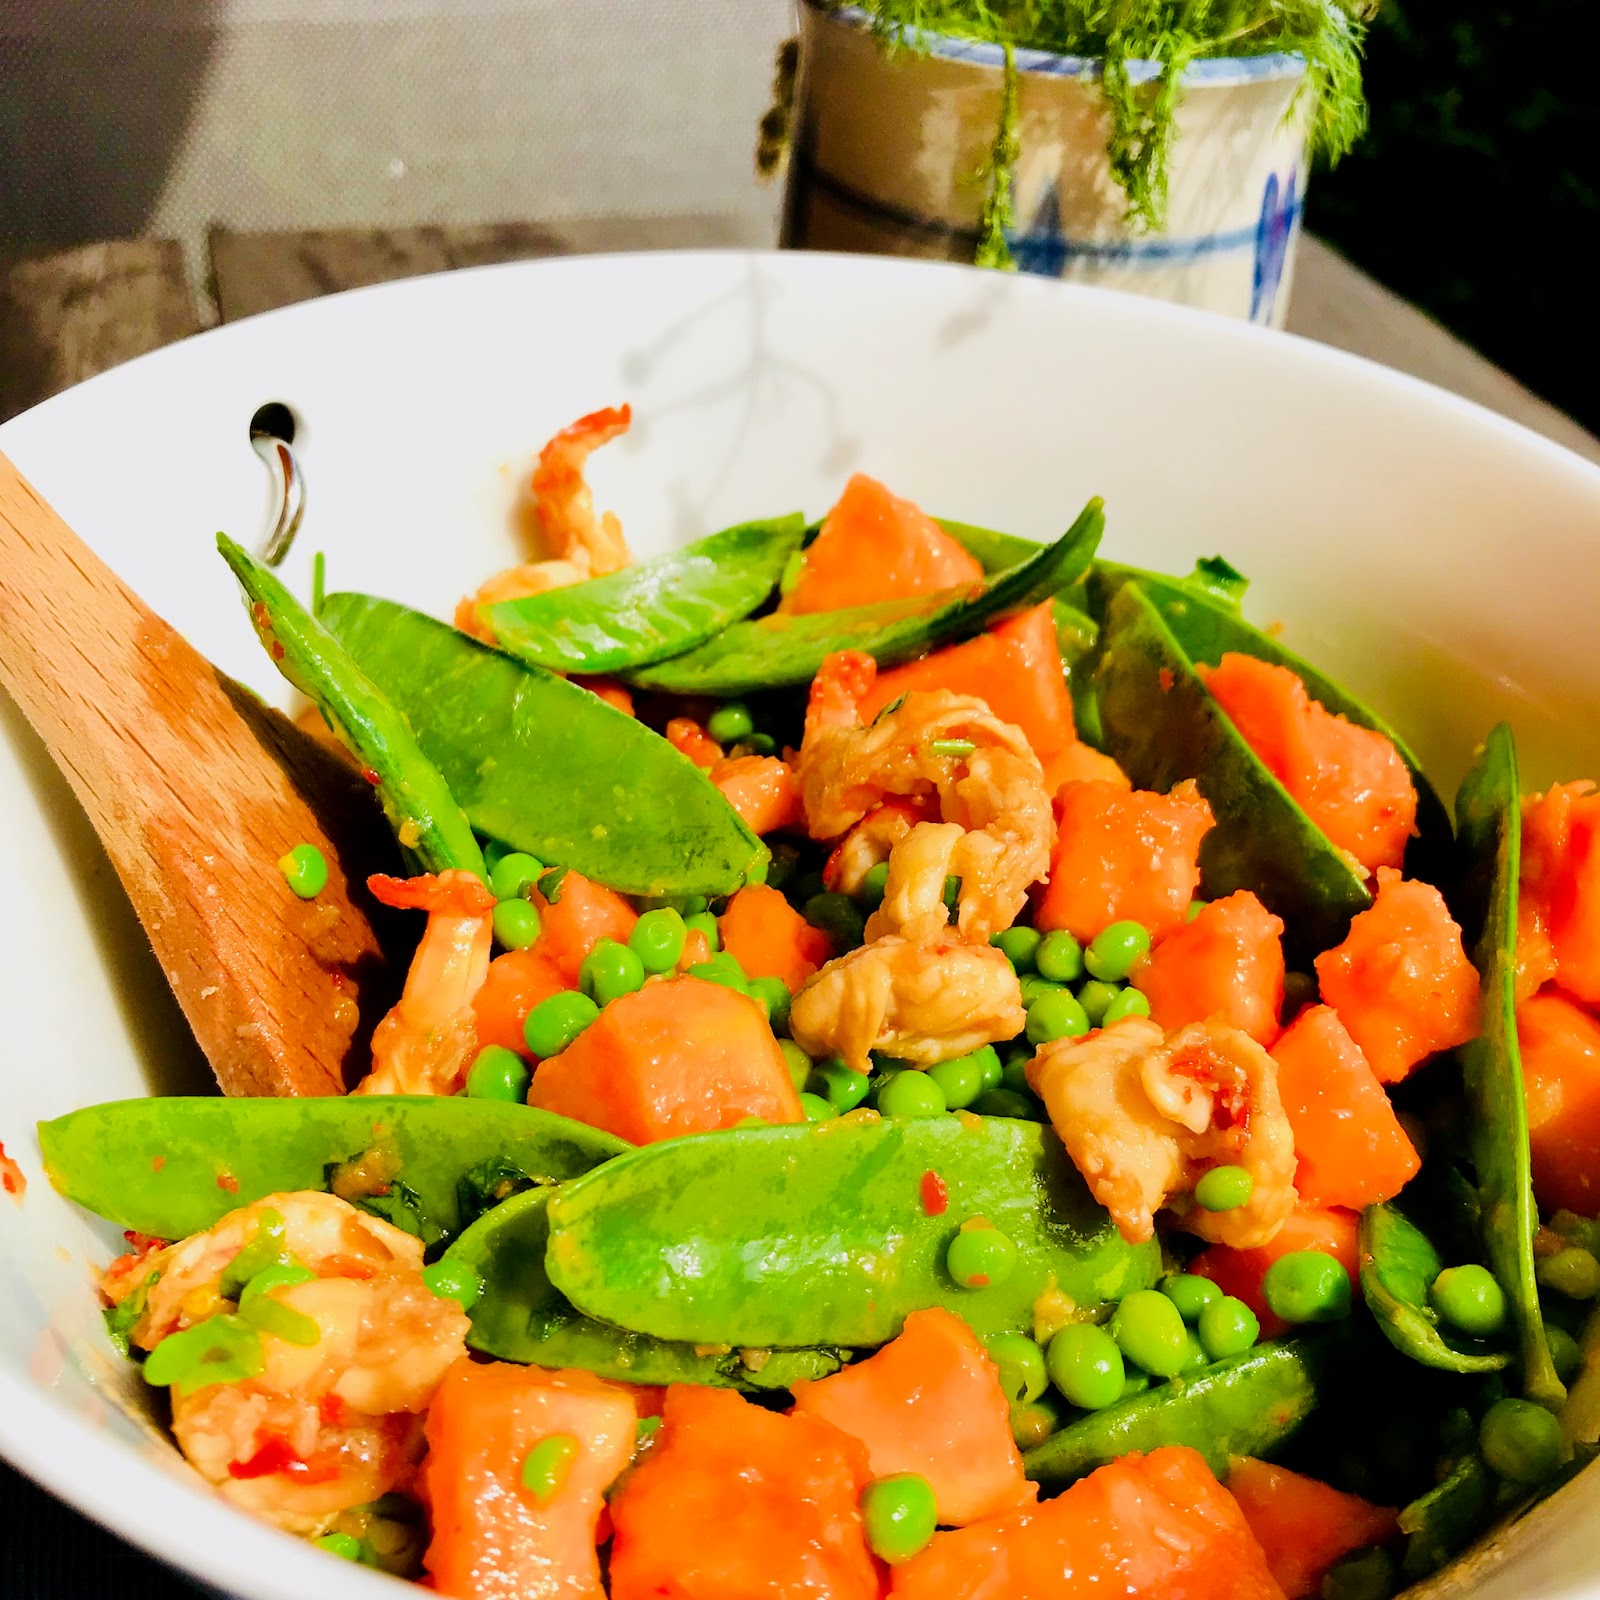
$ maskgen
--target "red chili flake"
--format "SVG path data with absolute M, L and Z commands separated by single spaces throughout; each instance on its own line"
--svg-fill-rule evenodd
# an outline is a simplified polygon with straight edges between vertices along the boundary
M 19 1165 L 6 1152 L 3 1143 L 0 1143 L 0 1185 L 6 1193 L 20 1200 L 26 1190 L 27 1180 Z
M 1158 680 L 1160 687 L 1163 691 L 1168 691 L 1172 688 L 1174 681 L 1174 674 L 1170 668 L 1163 666 L 1158 670 Z
M 228 1469 L 230 1477 L 240 1481 L 280 1474 L 287 1475 L 304 1484 L 327 1483 L 339 1477 L 339 1466 L 330 1462 L 314 1463 L 299 1457 L 282 1437 L 273 1436 L 268 1438 L 248 1460 L 230 1462 Z
M 319 1418 L 325 1425 L 339 1427 L 346 1425 L 351 1417 L 351 1409 L 338 1393 L 328 1392 L 317 1401 Z
M 974 1274 L 968 1281 L 968 1285 L 973 1288 L 978 1288 L 987 1287 L 991 1281 L 987 1274 Z
M 141 1233 L 135 1230 L 125 1230 L 123 1236 L 135 1254 L 141 1255 L 165 1248 L 167 1241 L 160 1238 Z
M 936 1171 L 929 1170 L 924 1172 L 920 1181 L 920 1191 L 922 1207 L 926 1216 L 933 1217 L 945 1214 L 948 1206 L 948 1189 L 946 1183 Z
M 333 988 L 337 991 L 341 991 L 345 988 L 347 981 L 345 974 L 341 971 L 336 970 L 330 973 L 330 981 Z
M 380 774 L 369 766 L 363 766 L 360 775 L 369 785 L 377 786 L 382 782 Z
M 259 601 L 254 603 L 251 609 L 253 618 L 258 628 L 264 632 L 271 632 L 271 618 L 269 609 L 265 603 Z
M 225 1172 L 218 1175 L 215 1183 L 218 1188 L 230 1194 L 237 1194 L 239 1187 L 238 1179 L 230 1173 Z
M 269 645 L 269 654 L 274 661 L 282 661 L 287 654 L 286 649 L 280 641 L 274 639 Z

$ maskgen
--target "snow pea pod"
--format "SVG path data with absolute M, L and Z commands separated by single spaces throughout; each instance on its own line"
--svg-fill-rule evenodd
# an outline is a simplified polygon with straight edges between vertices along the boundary
M 1241 889 L 1252 890 L 1285 924 L 1285 946 L 1292 959 L 1304 959 L 1341 941 L 1352 917 L 1371 903 L 1357 866 L 1327 839 L 1240 736 L 1206 688 L 1163 616 L 1138 582 L 1121 585 L 1110 601 L 1094 678 L 1106 747 L 1139 788 L 1166 791 L 1181 780 L 1193 778 L 1214 812 L 1215 825 L 1202 843 L 1200 861 L 1206 894 L 1216 898 Z
M 1426 1577 L 1466 1547 L 1485 1525 L 1491 1509 L 1494 1483 L 1493 1475 L 1480 1457 L 1473 1453 L 1460 1456 L 1433 1489 L 1404 1508 L 1399 1515 L 1399 1528 L 1408 1538 L 1402 1565 L 1405 1576 L 1414 1580 Z
M 445 779 L 424 753 L 407 720 L 325 625 L 302 608 L 275 574 L 233 541 L 219 533 L 218 548 L 247 595 L 249 612 L 259 638 L 286 679 L 316 702 L 329 725 L 374 778 L 380 804 L 403 847 L 429 872 L 463 868 L 485 878 L 487 872 L 473 830 Z
M 1090 1194 L 1052 1131 L 1034 1123 L 965 1115 L 896 1120 L 858 1112 L 832 1121 L 713 1134 L 652 1144 L 565 1187 L 550 1205 L 549 1276 L 560 1292 L 591 1317 L 660 1338 L 739 1347 L 868 1346 L 893 1338 L 908 1312 L 938 1304 L 956 1311 L 983 1334 L 1031 1327 L 1039 1297 L 1053 1294 L 1090 1308 L 1152 1283 L 1160 1268 L 1158 1245 L 1128 1245 Z M 1002 1280 L 981 1289 L 961 1289 L 946 1271 L 945 1252 L 964 1221 L 982 1217 L 1016 1244 L 1016 1265 Z M 943 1180 L 949 1208 L 930 1216 L 922 1200 L 928 1173 Z
M 561 672 L 591 674 L 647 665 L 685 652 L 754 611 L 773 591 L 791 554 L 798 549 L 805 530 L 804 518 L 800 514 L 741 525 L 599 578 L 530 597 L 483 606 L 482 613 L 500 649 L 528 663 Z
M 404 1211 L 390 1220 L 410 1221 L 436 1238 L 452 1234 L 473 1202 L 479 1176 L 488 1192 L 507 1175 L 543 1183 L 573 1178 L 632 1147 L 610 1135 L 547 1112 L 506 1102 L 448 1097 L 355 1096 L 289 1099 L 154 1098 L 102 1103 L 38 1125 L 46 1172 L 61 1194 L 119 1226 L 169 1240 L 207 1229 L 230 1210 L 276 1192 L 328 1189 L 332 1180 L 351 1198 L 365 1186 L 371 1208 L 387 1214 L 403 1201 Z
M 1165 1445 L 1189 1445 L 1202 1453 L 1219 1477 L 1225 1474 L 1230 1456 L 1266 1454 L 1290 1438 L 1315 1408 L 1320 1390 L 1335 1359 L 1335 1341 L 1327 1336 L 1298 1338 L 1265 1344 L 1215 1363 L 1190 1377 L 1179 1377 L 1069 1423 L 1023 1456 L 1028 1477 L 1048 1486 L 1064 1485 L 1131 1451 L 1146 1452 Z
M 1394 1205 L 1378 1203 L 1364 1210 L 1360 1228 L 1360 1280 L 1366 1304 L 1391 1344 L 1403 1354 L 1425 1366 L 1457 1373 L 1482 1373 L 1505 1368 L 1511 1357 L 1505 1352 L 1457 1349 L 1440 1333 L 1438 1316 L 1429 1303 L 1428 1290 L 1444 1264 L 1431 1240 Z
M 1193 575 L 1182 579 L 1102 561 L 1094 563 L 1085 585 L 1093 614 L 1103 616 L 1116 593 L 1129 582 L 1137 582 L 1191 662 L 1215 667 L 1226 652 L 1244 654 L 1288 669 L 1301 679 L 1311 697 L 1329 711 L 1388 738 L 1407 767 L 1417 794 L 1417 834 L 1407 850 L 1408 875 L 1435 877 L 1448 861 L 1452 832 L 1449 814 L 1413 752 L 1385 720 L 1301 657 L 1244 619 L 1239 605 L 1248 581 L 1216 560 L 1199 562 Z
M 653 1385 L 685 1383 L 758 1390 L 786 1389 L 799 1380 L 827 1376 L 842 1365 L 838 1352 L 820 1349 L 767 1352 L 725 1350 L 709 1353 L 688 1344 L 669 1342 L 594 1321 L 576 1310 L 551 1283 L 544 1267 L 548 1233 L 547 1207 L 555 1190 L 547 1185 L 507 1199 L 468 1228 L 446 1251 L 446 1258 L 469 1265 L 482 1282 L 482 1294 L 468 1310 L 473 1327 L 468 1341 L 474 1348 L 499 1359 L 554 1368 L 578 1367 L 606 1377 Z
M 626 675 L 637 686 L 673 692 L 728 695 L 810 683 L 827 654 L 848 649 L 865 652 L 885 668 L 978 633 L 999 615 L 1039 603 L 1074 583 L 1087 568 L 1104 528 L 1103 502 L 1095 498 L 1061 539 L 1005 572 L 981 590 L 895 600 L 852 609 L 795 616 L 782 613 L 735 624 L 691 652 Z
M 1459 1051 L 1469 1112 L 1472 1156 L 1481 1202 L 1483 1243 L 1488 1264 L 1506 1293 L 1521 1350 L 1523 1396 L 1557 1410 L 1566 1393 L 1553 1368 L 1540 1312 L 1534 1269 L 1533 1238 L 1540 1221 L 1532 1187 L 1528 1120 L 1515 1016 L 1516 943 L 1521 846 L 1520 782 L 1514 740 L 1509 726 L 1500 724 L 1488 735 L 1475 766 L 1463 780 L 1456 797 L 1457 832 L 1466 868 L 1456 906 L 1457 921 L 1477 940 L 1471 949 L 1481 982 L 1480 1035 Z
M 385 600 L 342 592 L 326 596 L 321 620 L 406 716 L 420 744 L 448 780 L 475 829 L 545 863 L 566 866 L 620 891 L 644 895 L 733 893 L 768 856 L 765 848 L 701 771 L 652 730 L 564 678 L 512 659 L 425 615 Z

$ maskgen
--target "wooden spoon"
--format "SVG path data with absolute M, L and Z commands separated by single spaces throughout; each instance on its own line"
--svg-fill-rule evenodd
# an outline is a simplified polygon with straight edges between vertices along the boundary
M 370 1029 L 394 995 L 363 887 L 367 871 L 393 868 L 372 794 L 347 765 L 212 666 L 109 571 L 0 453 L 0 677 L 62 769 L 118 872 L 178 1000 L 225 1093 L 244 1095 L 340 1094 L 366 1070 Z M 330 863 L 327 887 L 311 902 L 295 898 L 276 862 L 302 842 L 318 846 Z

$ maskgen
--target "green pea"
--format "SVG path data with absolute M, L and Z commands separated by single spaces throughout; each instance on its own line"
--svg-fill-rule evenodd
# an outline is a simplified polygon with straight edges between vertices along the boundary
M 1026 1451 L 1044 1442 L 1061 1424 L 1061 1411 L 1057 1404 L 1046 1395 L 1032 1401 L 1015 1403 L 1010 1408 L 1010 1421 L 1013 1438 L 1019 1449 Z
M 565 1050 L 599 1015 L 599 1008 L 590 997 L 574 991 L 564 991 L 541 1001 L 529 1014 L 524 1023 L 524 1038 L 529 1049 L 540 1059 L 546 1059 Z
M 1121 986 L 1096 979 L 1091 979 L 1083 984 L 1077 992 L 1079 1001 L 1092 1027 L 1102 1027 L 1108 1010 L 1125 992 Z
M 679 912 L 686 920 L 692 916 L 708 913 L 709 901 L 705 895 L 693 894 L 670 899 L 668 904 Z M 714 942 L 712 948 L 718 948 Z
M 146 1359 L 142 1370 L 145 1381 L 155 1387 L 172 1387 L 182 1395 L 219 1384 L 237 1382 L 260 1375 L 266 1365 L 258 1332 L 239 1316 L 224 1314 L 211 1317 L 162 1339 Z
M 716 917 L 704 908 L 700 910 L 684 913 L 683 919 L 687 933 L 698 932 L 704 936 L 709 952 L 715 954 L 721 950 L 721 941 L 719 925 Z
M 802 913 L 806 921 L 828 935 L 838 952 L 843 953 L 858 947 L 863 941 L 865 921 L 857 904 L 843 894 L 825 891 L 806 900 Z
M 688 931 L 682 915 L 670 906 L 646 912 L 637 920 L 628 938 L 628 946 L 638 958 L 646 974 L 663 974 L 673 970 L 681 958 Z
M 511 852 L 502 855 L 490 869 L 489 886 L 497 900 L 507 900 L 526 896 L 529 889 L 536 885 L 547 868 L 532 855 L 522 852 Z
M 709 960 L 695 964 L 688 968 L 687 975 L 709 982 L 719 984 L 744 994 L 749 994 L 749 982 L 737 960 L 726 952 L 720 952 Z
M 1048 1373 L 1057 1390 L 1072 1404 L 1087 1410 L 1103 1409 L 1120 1399 L 1126 1375 L 1123 1354 L 1116 1340 L 1104 1329 L 1089 1323 L 1075 1323 L 1062 1328 L 1051 1338 L 1046 1357 Z
M 973 1057 L 978 1063 L 980 1071 L 980 1094 L 1002 1086 L 1004 1068 L 998 1053 L 993 1046 L 985 1046 L 973 1053 Z
M 1009 1278 L 1017 1263 L 1017 1247 L 1009 1237 L 993 1227 L 985 1225 L 967 1225 L 960 1230 L 947 1248 L 946 1266 L 950 1276 L 958 1286 L 967 1289 L 980 1289 L 1001 1284 Z
M 927 1076 L 939 1086 L 949 1109 L 961 1109 L 969 1106 L 983 1090 L 984 1068 L 978 1051 L 941 1062 L 928 1069 Z M 986 1046 L 982 1048 L 994 1057 L 993 1047 Z M 995 1056 L 997 1078 L 999 1064 Z
M 909 1070 L 897 1072 L 877 1090 L 876 1109 L 884 1117 L 925 1117 L 943 1114 L 947 1109 L 942 1090 L 925 1072 Z
M 240 1317 L 256 1329 L 299 1347 L 312 1347 L 320 1342 L 321 1329 L 315 1320 L 265 1293 L 240 1301 Z
M 525 1103 L 531 1080 L 531 1072 L 526 1062 L 515 1052 L 503 1046 L 488 1046 L 479 1052 L 468 1071 L 466 1079 L 466 1092 L 469 1098 L 485 1099 L 521 1103 Z
M 1322 1580 L 1320 1591 L 1321 1600 L 1392 1600 L 1400 1584 L 1399 1568 L 1394 1556 L 1381 1546 L 1371 1546 L 1344 1557 L 1329 1567 Z
M 292 1260 L 287 1262 L 273 1263 L 254 1275 L 244 1286 L 239 1295 L 238 1299 L 241 1310 L 258 1296 L 280 1287 L 288 1287 L 302 1282 L 313 1281 L 316 1275 L 301 1263 Z
M 1185 922 L 1192 922 L 1205 909 L 1209 902 L 1203 899 L 1195 898 L 1190 901 L 1185 914 Z
M 1145 994 L 1134 988 L 1128 987 L 1121 990 L 1102 1011 L 1100 1026 L 1109 1027 L 1130 1016 L 1149 1017 L 1150 1006 Z
M 1024 1047 L 1008 1055 L 1002 1067 L 998 1086 L 1018 1094 L 1028 1094 L 1032 1093 L 1027 1077 L 1027 1069 L 1034 1058 L 1034 1051 L 1029 1047 Z
M 578 1438 L 568 1433 L 555 1433 L 540 1439 L 528 1452 L 523 1461 L 519 1474 L 521 1487 L 538 1506 L 543 1507 L 555 1498 L 567 1481 L 581 1448 Z
M 1193 1330 L 1189 1330 L 1186 1335 L 1185 1351 L 1180 1369 L 1181 1374 L 1190 1375 L 1206 1367 L 1210 1362 L 1204 1348 Z
M 1034 1340 L 1021 1333 L 1008 1332 L 989 1336 L 985 1341 L 987 1352 L 999 1370 L 1001 1387 L 1008 1400 L 1014 1403 L 1033 1401 L 1043 1394 L 1049 1381 L 1045 1353 Z
M 1558 1377 L 1564 1385 L 1569 1383 L 1583 1366 L 1582 1348 L 1574 1336 L 1558 1325 L 1547 1324 L 1545 1329 L 1547 1346 Z
M 1148 1373 L 1135 1369 L 1128 1372 L 1119 1398 L 1126 1399 L 1134 1395 L 1148 1391 L 1152 1386 L 1152 1379 Z
M 1554 1415 L 1532 1401 L 1506 1397 L 1489 1408 L 1479 1427 L 1479 1447 L 1484 1459 L 1496 1473 L 1516 1484 L 1533 1485 L 1551 1476 L 1560 1465 L 1562 1446 L 1560 1425 Z
M 832 1057 L 820 1063 L 813 1069 L 810 1086 L 813 1093 L 821 1094 L 841 1113 L 853 1110 L 866 1098 L 872 1084 L 870 1075 L 854 1071 L 838 1057 Z
M 880 1478 L 868 1484 L 862 1494 L 860 1504 L 867 1542 L 874 1554 L 891 1566 L 910 1560 L 929 1543 L 937 1527 L 937 1510 L 934 1492 L 927 1479 L 918 1474 L 907 1472 Z
M 1072 983 L 1082 978 L 1084 973 L 1084 953 L 1081 944 L 1069 931 L 1057 930 L 1046 934 L 1036 950 L 1035 965 L 1040 976 L 1057 983 Z
M 1350 1280 L 1344 1268 L 1332 1257 L 1320 1251 L 1304 1250 L 1287 1253 L 1271 1264 L 1263 1279 L 1263 1296 L 1273 1313 L 1288 1323 L 1320 1323 L 1338 1321 L 1349 1315 L 1353 1298 Z
M 299 898 L 308 900 L 314 898 L 326 885 L 328 877 L 328 865 L 325 857 L 317 847 L 307 842 L 295 846 L 277 862 L 279 869 L 293 893 Z
M 1210 1280 L 1197 1274 L 1179 1273 L 1166 1277 L 1158 1287 L 1177 1307 L 1185 1322 L 1191 1325 L 1196 1324 L 1205 1307 L 1223 1297 L 1222 1290 Z
M 799 1101 L 808 1122 L 820 1122 L 839 1116 L 839 1110 L 829 1101 L 821 1096 L 807 1092 L 799 1094 Z
M 520 950 L 532 945 L 539 939 L 542 924 L 539 910 L 528 900 L 513 898 L 500 900 L 495 906 L 492 917 L 494 936 L 506 950 Z
M 1182 1369 L 1188 1352 L 1188 1331 L 1176 1306 L 1163 1294 L 1154 1290 L 1136 1290 L 1124 1297 L 1115 1309 L 1110 1324 L 1110 1334 L 1127 1358 L 1152 1375 L 1167 1378 L 1174 1376 Z
M 944 882 L 941 898 L 948 912 L 954 913 L 958 907 L 961 891 L 962 880 L 956 875 L 947 875 Z
M 1055 983 L 1036 974 L 1030 974 L 1021 978 L 1019 985 L 1020 997 L 1025 1008 L 1029 1008 L 1039 1000 L 1046 997 L 1067 992 L 1064 985 Z
M 1576 1246 L 1570 1246 L 1536 1262 L 1536 1275 L 1539 1283 L 1573 1299 L 1590 1300 L 1600 1293 L 1600 1263 L 1589 1250 Z
M 456 1300 L 464 1310 L 470 1309 L 482 1293 L 482 1282 L 474 1270 L 464 1262 L 447 1258 L 443 1258 L 422 1269 L 423 1284 L 438 1298 Z
M 1135 921 L 1126 920 L 1114 923 L 1101 930 L 1091 942 L 1085 955 L 1085 966 L 1092 977 L 1107 981 L 1124 981 L 1151 949 L 1151 935 L 1143 925 Z
M 486 869 L 491 872 L 496 864 L 511 852 L 508 846 L 497 840 L 478 835 L 480 846 Z
M 1037 929 L 1025 926 L 1016 926 L 992 935 L 990 941 L 991 945 L 1001 950 L 1018 974 L 1035 972 L 1037 952 L 1044 937 Z
M 1430 1303 L 1439 1316 L 1472 1337 L 1487 1338 L 1501 1331 L 1508 1317 L 1506 1296 L 1491 1272 L 1477 1263 L 1445 1268 L 1435 1279 L 1429 1289 Z
M 1243 1301 L 1231 1296 L 1223 1296 L 1205 1306 L 1199 1316 L 1196 1331 L 1206 1354 L 1213 1361 L 1248 1350 L 1256 1343 L 1260 1335 L 1259 1321 L 1254 1312 Z
M 805 1091 L 808 1087 L 814 1071 L 814 1064 L 805 1051 L 791 1040 L 783 1039 L 778 1041 L 780 1050 L 783 1055 L 794 1087 L 799 1091 Z
M 887 861 L 875 864 L 864 874 L 858 892 L 858 898 L 861 904 L 870 911 L 875 911 L 880 907 L 885 896 L 889 870 Z
M 983 1092 L 968 1109 L 979 1115 L 1031 1121 L 1041 1119 L 1041 1109 L 1037 1099 L 1003 1088 Z
M 1084 1009 L 1075 996 L 1064 990 L 1058 993 L 1041 997 L 1027 1011 L 1025 1034 L 1030 1043 L 1041 1045 L 1058 1039 L 1081 1036 L 1089 1031 L 1090 1025 Z
M 749 992 L 765 1009 L 770 1024 L 775 1034 L 788 1029 L 791 1000 L 789 989 L 782 979 L 774 976 L 767 976 L 748 979 Z
M 316 1538 L 313 1542 L 318 1548 L 347 1561 L 360 1562 L 363 1552 L 361 1541 L 348 1533 L 334 1532 Z
M 1245 1168 L 1235 1165 L 1223 1165 L 1211 1169 L 1202 1175 L 1194 1187 L 1195 1201 L 1204 1209 L 1211 1212 L 1225 1212 L 1248 1204 L 1253 1194 L 1254 1180 Z
M 728 745 L 744 739 L 754 731 L 754 722 L 749 707 L 742 702 L 731 701 L 717 707 L 707 720 L 706 729 L 711 739 L 722 745 Z

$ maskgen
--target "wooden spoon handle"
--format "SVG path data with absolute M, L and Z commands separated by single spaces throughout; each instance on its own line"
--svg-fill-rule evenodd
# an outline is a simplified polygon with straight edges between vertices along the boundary
M 183 1009 L 226 1093 L 268 1095 L 341 1093 L 358 1070 L 363 988 L 383 966 L 378 941 L 343 872 L 340 847 L 375 820 L 375 808 L 345 767 L 290 723 L 216 670 L 109 570 L 0 453 L 0 682 L 12 694 L 62 769 L 105 846 Z M 275 863 L 302 841 L 317 846 L 329 860 L 329 885 L 313 902 L 296 899 Z

